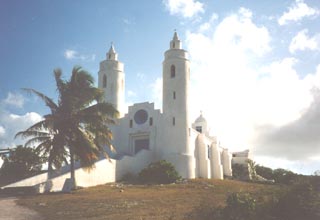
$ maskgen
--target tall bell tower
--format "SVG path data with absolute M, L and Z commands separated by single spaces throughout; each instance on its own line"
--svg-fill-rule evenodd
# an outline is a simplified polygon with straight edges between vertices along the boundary
M 190 72 L 189 70 L 190 66 L 187 51 L 183 50 L 181 42 L 176 32 L 174 32 L 173 38 L 170 42 L 170 48 L 164 53 L 163 70 L 163 100 L 164 132 L 164 136 L 166 141 L 167 155 L 171 155 L 171 159 L 166 158 L 175 165 L 179 173 L 184 177 L 192 177 L 194 171 L 191 171 L 191 156 L 193 153 L 190 149 L 190 145 L 189 141 L 190 137 L 189 103 L 189 90 Z M 186 166 L 188 163 L 190 167 Z
M 100 61 L 100 69 L 98 75 L 98 87 L 104 90 L 105 95 L 104 97 L 104 101 L 113 104 L 115 108 L 119 111 L 120 117 L 123 117 L 123 112 L 125 92 L 125 80 L 124 67 L 123 63 L 118 61 L 118 55 L 115 50 L 112 44 L 106 56 L 106 60 Z

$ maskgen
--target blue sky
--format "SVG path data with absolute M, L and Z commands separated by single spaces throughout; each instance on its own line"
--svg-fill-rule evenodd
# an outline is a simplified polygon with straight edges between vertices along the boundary
M 146 0 L 126 1 L 122 0 L 112 1 L 68 1 L 32 0 L 28 1 L 0 0 L 0 148 L 11 147 L 23 141 L 13 139 L 14 134 L 40 119 L 48 110 L 39 100 L 22 92 L 21 87 L 34 88 L 54 98 L 56 94 L 52 71 L 59 66 L 67 79 L 74 65 L 80 65 L 91 73 L 96 80 L 100 61 L 103 61 L 112 41 L 119 56 L 119 60 L 125 64 L 126 84 L 126 104 L 148 101 L 153 102 L 161 109 L 161 82 L 163 54 L 167 48 L 176 28 L 185 48 L 189 51 L 191 64 L 191 115 L 193 119 L 197 117 L 201 109 L 210 124 L 212 134 L 219 136 L 225 146 L 235 151 L 250 148 L 257 162 L 274 168 L 282 167 L 309 174 L 320 168 L 320 137 L 317 133 L 320 129 L 320 67 L 320 2 L 316 0 L 272 0 L 268 1 L 246 0 L 168 0 L 150 1 Z

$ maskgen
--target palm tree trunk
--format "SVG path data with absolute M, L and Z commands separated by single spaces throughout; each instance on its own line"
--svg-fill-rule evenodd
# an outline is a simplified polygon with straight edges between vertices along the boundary
M 48 162 L 48 173 L 47 178 L 50 179 L 51 178 L 53 173 L 52 162 L 51 155 L 49 155 Z
M 71 168 L 70 172 L 71 176 L 70 176 L 72 183 L 72 189 L 75 189 L 76 187 L 75 173 L 74 158 L 74 151 L 73 147 L 70 147 L 70 170 Z

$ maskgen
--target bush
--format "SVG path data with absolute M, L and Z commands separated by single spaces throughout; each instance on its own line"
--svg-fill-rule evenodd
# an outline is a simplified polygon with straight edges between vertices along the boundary
M 31 148 L 24 147 L 20 145 L 8 155 L 1 158 L 5 161 L 4 162 L 0 170 L 0 185 L 5 185 L 31 176 L 37 174 L 41 172 L 42 165 L 46 160 L 38 155 L 35 149 Z
M 271 168 L 265 167 L 260 165 L 256 165 L 256 173 L 264 178 L 269 179 L 267 180 L 272 180 L 274 178 L 273 171 Z
M 273 216 L 279 219 L 297 220 L 304 219 L 313 220 L 320 219 L 320 193 L 314 189 L 310 183 L 306 182 L 307 183 L 302 183 L 292 186 L 290 190 L 286 193 L 282 195 L 279 199 L 274 205 L 272 212 Z
M 252 198 L 250 194 L 246 193 L 232 193 L 227 197 L 226 206 L 223 210 L 223 219 L 230 220 L 246 220 L 255 219 L 256 207 L 256 199 Z
M 144 183 L 157 184 L 166 184 L 175 182 L 181 179 L 181 178 L 176 170 L 172 164 L 164 160 L 163 160 L 149 164 L 147 168 L 143 169 L 139 174 L 139 180 Z
M 240 164 L 232 164 L 232 175 L 234 179 L 236 179 L 246 181 L 250 180 L 250 175 L 248 165 Z

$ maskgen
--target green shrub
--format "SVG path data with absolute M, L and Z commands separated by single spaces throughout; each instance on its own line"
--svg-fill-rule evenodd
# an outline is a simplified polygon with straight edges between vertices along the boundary
M 132 173 L 129 172 L 127 173 L 122 177 L 121 181 L 131 183 L 136 183 L 137 181 L 137 176 Z
M 248 220 L 255 219 L 256 209 L 256 199 L 252 198 L 250 194 L 246 193 L 232 193 L 227 197 L 226 206 L 223 210 L 223 219 L 230 220 Z
M 312 185 L 308 183 L 302 183 L 292 186 L 290 190 L 286 193 L 282 195 L 279 199 L 274 205 L 272 212 L 273 216 L 279 219 L 284 219 L 297 220 L 304 219 L 313 220 L 320 219 L 320 192 L 314 189 Z
M 159 184 L 165 184 L 172 183 L 177 181 L 181 178 L 176 170 L 172 164 L 164 160 L 163 160 L 149 164 L 147 168 L 143 169 L 139 174 L 139 179 L 142 183 Z
M 273 171 L 271 168 L 265 167 L 260 165 L 256 165 L 256 173 L 264 178 L 269 179 L 267 180 L 272 180 L 274 178 Z
M 236 179 L 246 181 L 250 180 L 250 175 L 248 165 L 238 164 L 232 164 L 232 175 L 234 179 Z

